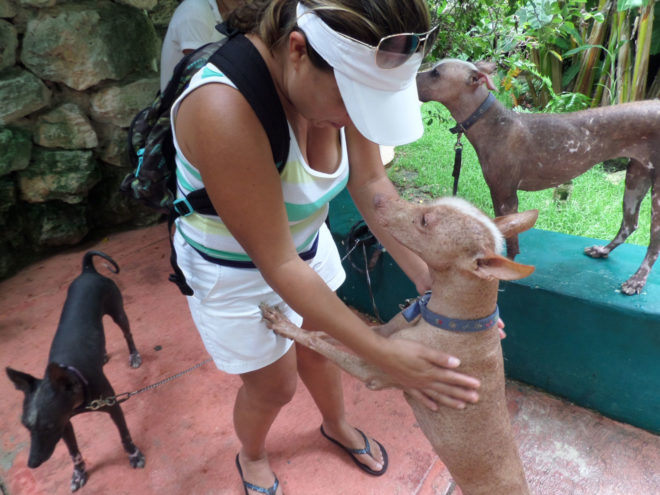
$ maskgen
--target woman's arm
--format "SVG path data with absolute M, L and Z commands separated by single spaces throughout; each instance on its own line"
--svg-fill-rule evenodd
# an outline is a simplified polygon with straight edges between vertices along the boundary
M 459 406 L 467 401 L 473 401 L 478 381 L 449 369 L 459 365 L 448 356 L 435 352 L 415 343 L 395 344 L 376 334 L 343 303 L 307 263 L 299 258 L 290 235 L 279 176 L 273 161 L 268 139 L 259 121 L 244 98 L 235 89 L 219 84 L 209 84 L 196 89 L 182 103 L 176 118 L 176 134 L 184 155 L 199 169 L 212 202 L 227 227 L 249 255 L 271 287 L 314 328 L 321 328 L 365 359 L 387 370 L 395 379 L 408 388 L 420 390 L 438 403 Z
M 431 281 L 428 266 L 420 257 L 401 244 L 382 228 L 376 220 L 376 215 L 373 199 L 376 194 L 393 197 L 397 197 L 398 193 L 388 177 L 382 162 L 378 145 L 367 140 L 352 126 L 348 126 L 346 130 L 351 167 L 348 188 L 352 198 L 356 206 L 372 232 L 392 256 L 403 271 L 414 284 L 419 294 L 431 289 Z

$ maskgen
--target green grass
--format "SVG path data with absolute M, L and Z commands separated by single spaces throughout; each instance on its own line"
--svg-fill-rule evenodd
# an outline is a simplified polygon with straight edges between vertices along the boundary
M 621 222 L 625 172 L 607 173 L 600 164 L 571 181 L 574 187 L 567 200 L 563 201 L 553 198 L 554 188 L 536 192 L 518 191 L 520 210 L 539 209 L 539 217 L 535 228 L 610 241 L 617 233 Z M 389 175 L 405 199 L 418 201 L 452 194 L 455 135 L 448 131 L 455 124 L 448 111 L 440 104 L 432 102 L 423 104 L 422 111 L 427 121 L 424 136 L 414 143 L 396 148 L 395 158 L 388 168 Z M 493 215 L 492 201 L 475 152 L 467 139 L 463 136 L 463 159 L 457 194 L 473 203 L 489 215 Z M 650 233 L 650 195 L 646 195 L 641 208 L 638 230 L 626 241 L 632 244 L 648 246 Z M 428 123 L 432 115 L 434 122 Z

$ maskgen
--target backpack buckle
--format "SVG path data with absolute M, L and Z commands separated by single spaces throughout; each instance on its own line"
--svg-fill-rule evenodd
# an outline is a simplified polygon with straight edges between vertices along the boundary
M 178 199 L 173 202 L 172 207 L 175 212 L 180 216 L 188 216 L 194 213 L 194 209 L 188 200 L 186 196 Z

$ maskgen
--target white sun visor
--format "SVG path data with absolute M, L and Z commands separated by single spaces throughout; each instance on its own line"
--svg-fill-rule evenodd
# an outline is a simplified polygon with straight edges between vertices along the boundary
M 333 68 L 336 81 L 347 111 L 356 128 L 368 139 L 379 144 L 395 146 L 412 142 L 420 138 L 423 133 L 423 126 L 416 83 L 416 76 L 423 57 L 421 53 L 415 53 L 404 63 L 398 67 L 385 69 L 376 65 L 376 47 L 372 47 L 349 38 L 333 30 L 319 17 L 313 11 L 298 3 L 297 10 L 297 24 L 304 33 L 312 48 Z

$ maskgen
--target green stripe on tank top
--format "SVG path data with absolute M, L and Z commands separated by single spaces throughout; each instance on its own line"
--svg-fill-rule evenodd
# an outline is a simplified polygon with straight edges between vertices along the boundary
M 202 76 L 201 74 L 202 79 L 212 77 L 224 77 L 224 75 L 222 72 L 211 69 L 207 66 L 205 66 L 202 71 Z
M 186 170 L 189 173 L 198 180 L 202 181 L 201 180 L 201 175 L 197 169 L 191 165 L 179 151 L 177 151 L 177 157 L 180 162 Z
M 305 219 L 326 204 L 344 189 L 348 179 L 347 177 L 320 198 L 312 203 L 300 204 L 285 203 L 288 220 L 293 222 Z
M 177 167 L 176 173 L 177 181 L 180 186 L 187 192 L 191 192 L 196 189 L 190 184 L 188 182 L 183 176 L 179 169 Z

